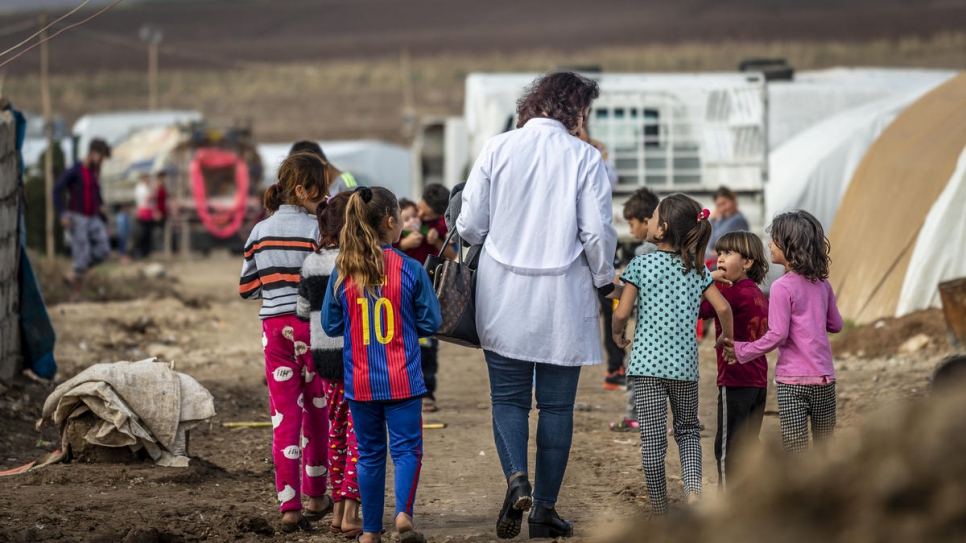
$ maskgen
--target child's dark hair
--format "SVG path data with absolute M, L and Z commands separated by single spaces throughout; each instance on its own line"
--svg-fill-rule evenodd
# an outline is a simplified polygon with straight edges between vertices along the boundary
M 735 192 L 729 188 L 725 186 L 720 186 L 713 194 L 713 200 L 717 201 L 716 200 L 722 197 L 733 201 L 737 201 L 737 196 Z
M 754 262 L 747 272 L 748 277 L 758 284 L 762 283 L 767 276 L 769 265 L 765 255 L 765 250 L 761 239 L 753 233 L 745 231 L 738 231 L 725 234 L 715 243 L 715 251 L 719 253 L 728 252 L 738 253 L 744 258 Z
M 811 213 L 801 210 L 777 214 L 768 230 L 774 243 L 784 254 L 789 270 L 800 275 L 813 282 L 824 280 L 829 277 L 830 255 L 830 243 L 820 222 Z
M 681 193 L 671 195 L 660 201 L 657 208 L 659 218 L 665 231 L 664 237 L 659 240 L 670 244 L 673 249 L 678 252 L 684 267 L 683 273 L 696 269 L 703 276 L 707 268 L 703 265 L 703 258 L 711 235 L 712 227 L 708 219 L 708 212 L 702 208 L 700 204 L 691 198 Z
M 352 193 L 344 191 L 319 204 L 316 210 L 316 215 L 319 226 L 319 250 L 330 247 L 337 246 L 340 242 L 340 235 L 345 223 L 345 214 L 348 201 Z
M 383 225 L 387 217 L 396 217 L 398 212 L 398 203 L 394 194 L 387 189 L 380 187 L 361 187 L 352 193 L 347 203 L 345 224 L 340 236 L 340 252 L 336 259 L 336 265 L 339 272 L 336 289 L 349 277 L 357 287 L 359 295 L 363 295 L 363 289 L 372 297 L 377 295 L 376 288 L 383 284 L 385 272 L 385 260 L 381 244 Z
M 311 153 L 303 152 L 290 155 L 282 161 L 278 174 L 278 182 L 268 187 L 264 195 L 263 202 L 265 208 L 271 213 L 277 211 L 281 205 L 300 205 L 304 199 L 312 200 L 321 199 L 328 195 L 328 178 L 322 159 Z M 302 187 L 307 193 L 303 200 L 298 197 L 296 187 Z
M 290 155 L 305 152 L 314 154 L 320 157 L 326 164 L 328 161 L 320 146 L 317 142 L 306 140 L 302 140 L 293 144 L 289 152 Z
M 449 203 L 449 198 L 450 192 L 445 186 L 435 183 L 426 186 L 424 190 L 422 198 L 435 214 L 441 215 L 445 214 L 447 208 Z
M 418 205 L 412 200 L 406 198 L 398 199 L 400 210 L 404 210 L 408 208 L 414 208 Z
M 635 219 L 639 221 L 643 221 L 651 218 L 659 203 L 659 199 L 649 188 L 640 188 L 631 195 L 625 203 L 623 209 L 623 216 L 625 220 Z

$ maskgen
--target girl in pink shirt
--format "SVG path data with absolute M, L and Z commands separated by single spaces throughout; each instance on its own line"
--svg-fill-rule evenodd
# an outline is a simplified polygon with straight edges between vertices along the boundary
M 808 422 L 811 418 L 812 433 L 816 442 L 824 442 L 832 437 L 836 422 L 835 376 L 831 348 L 827 333 L 839 333 L 843 323 L 836 305 L 834 293 L 828 281 L 830 244 L 819 221 L 805 210 L 779 214 L 769 228 L 772 238 L 769 244 L 772 262 L 786 268 L 786 274 L 772 284 L 770 295 L 768 321 L 769 331 L 754 342 L 737 342 L 725 348 L 733 362 L 746 363 L 778 348 L 778 359 L 775 370 L 780 424 L 785 452 L 804 452 L 809 447 Z

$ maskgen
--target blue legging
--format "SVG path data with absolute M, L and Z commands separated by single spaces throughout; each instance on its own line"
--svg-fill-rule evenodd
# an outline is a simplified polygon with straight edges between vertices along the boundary
M 423 450 L 421 410 L 423 401 L 418 397 L 405 400 L 389 402 L 360 402 L 348 400 L 357 441 L 359 457 L 357 467 L 364 532 L 382 533 L 385 501 L 386 459 L 387 445 L 386 433 L 388 428 L 388 448 L 393 460 L 396 505 L 394 517 L 400 513 L 412 514 L 420 472 Z

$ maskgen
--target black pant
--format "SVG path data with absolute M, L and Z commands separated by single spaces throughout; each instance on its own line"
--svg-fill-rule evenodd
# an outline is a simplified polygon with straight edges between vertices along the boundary
M 765 407 L 767 388 L 751 387 L 719 387 L 718 404 L 718 425 L 714 444 L 714 448 L 719 477 L 719 484 L 722 488 L 726 487 L 729 475 L 733 479 L 741 473 L 736 475 L 735 466 L 739 466 L 746 449 L 750 446 L 758 443 Z
M 438 354 L 439 344 L 437 340 L 433 339 L 422 340 L 420 345 L 421 357 L 421 366 L 424 380 L 427 390 L 425 397 L 435 401 L 436 379 L 436 374 L 438 370 Z M 428 341 L 430 345 L 424 345 L 422 341 Z
M 151 253 L 153 245 L 153 233 L 155 221 L 138 219 L 140 230 L 137 247 L 138 256 L 143 258 L 148 256 Z
M 603 320 L 603 329 L 604 333 L 603 341 L 607 356 L 607 370 L 609 373 L 617 371 L 622 368 L 624 363 L 625 351 L 619 347 L 613 340 L 612 326 L 613 304 L 613 300 L 599 293 L 598 294 Z

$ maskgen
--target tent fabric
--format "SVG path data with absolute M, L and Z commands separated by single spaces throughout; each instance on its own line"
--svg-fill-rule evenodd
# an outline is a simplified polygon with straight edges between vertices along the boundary
M 769 154 L 769 181 L 765 187 L 766 217 L 772 217 L 781 212 L 793 209 L 805 209 L 814 214 L 828 231 L 831 227 L 841 200 L 853 175 L 867 151 L 898 114 L 942 82 L 930 81 L 910 91 L 890 96 L 839 113 L 814 125 L 783 143 Z
M 793 81 L 773 81 L 768 84 L 769 102 L 768 120 L 769 124 L 769 148 L 775 150 L 809 127 L 845 111 L 892 96 L 905 94 L 920 88 L 932 88 L 955 76 L 957 72 L 944 70 L 897 68 L 851 68 L 839 67 L 822 70 L 796 72 Z
M 966 247 L 966 175 L 966 147 L 960 154 L 956 169 L 944 189 L 931 208 L 916 240 L 899 297 L 896 315 L 901 316 L 921 309 L 941 307 L 938 285 L 946 281 L 966 276 L 966 258 L 961 250 Z
M 360 184 L 384 186 L 400 197 L 409 197 L 413 193 L 412 180 L 412 154 L 409 148 L 376 140 L 344 140 L 340 141 L 318 141 L 330 162 L 341 170 L 351 172 Z M 282 161 L 288 154 L 293 142 L 261 144 L 256 147 L 265 168 L 260 188 L 263 189 L 277 181 L 277 171 Z
M 837 295 L 839 308 L 845 318 L 864 323 L 897 314 L 900 296 L 920 232 L 937 199 L 949 183 L 966 142 L 966 73 L 956 77 L 930 92 L 902 112 L 874 143 L 861 162 L 843 198 L 830 234 L 832 257 L 831 281 Z M 929 244 L 947 244 L 948 236 L 924 240 Z

